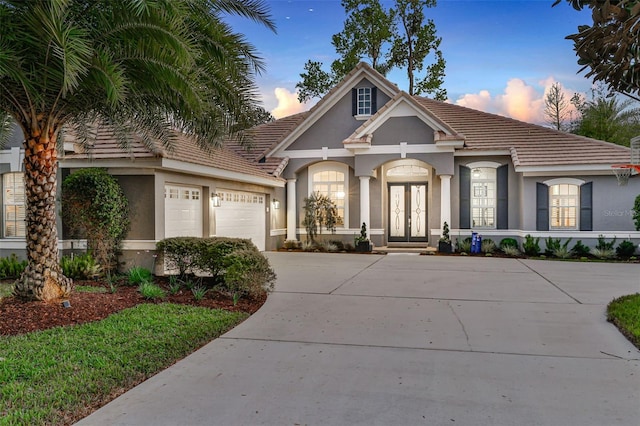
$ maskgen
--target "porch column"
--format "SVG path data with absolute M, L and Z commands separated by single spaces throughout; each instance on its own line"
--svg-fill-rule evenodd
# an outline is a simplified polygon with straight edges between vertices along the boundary
M 287 240 L 297 240 L 296 232 L 297 228 L 296 213 L 297 215 L 296 192 L 296 183 L 297 179 L 287 179 Z
M 439 175 L 441 182 L 441 195 L 440 199 L 441 205 L 441 217 L 440 224 L 439 228 L 442 229 L 443 223 L 446 221 L 451 228 L 451 194 L 450 185 L 451 175 Z
M 361 226 L 363 222 L 365 223 L 369 232 L 369 238 L 370 236 L 370 194 L 369 190 L 370 186 L 370 176 L 360 176 L 360 221 L 359 225 Z

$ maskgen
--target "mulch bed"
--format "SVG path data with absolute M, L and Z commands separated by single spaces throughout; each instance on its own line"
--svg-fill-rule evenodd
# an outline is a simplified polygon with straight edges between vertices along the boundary
M 74 292 L 66 299 L 70 304 L 70 308 L 63 307 L 62 300 L 51 302 L 23 301 L 14 297 L 8 297 L 0 299 L 0 335 L 16 335 L 55 327 L 86 323 L 101 320 L 112 314 L 127 308 L 143 303 L 167 303 L 186 304 L 214 309 L 222 309 L 232 311 L 241 311 L 251 314 L 257 311 L 266 301 L 266 296 L 258 300 L 254 299 L 241 298 L 235 306 L 233 300 L 229 295 L 210 290 L 201 301 L 196 301 L 191 291 L 183 288 L 177 295 L 168 295 L 160 300 L 148 300 L 143 298 L 137 290 L 137 286 L 118 286 L 116 293 L 111 293 L 106 284 L 98 281 L 76 281 L 75 285 L 107 287 L 107 292 L 101 293 Z M 156 283 L 166 287 L 166 282 L 156 279 Z

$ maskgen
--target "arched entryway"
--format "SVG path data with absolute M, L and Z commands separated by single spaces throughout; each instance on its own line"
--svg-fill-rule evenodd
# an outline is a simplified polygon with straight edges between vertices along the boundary
M 383 167 L 385 176 L 387 191 L 387 242 L 392 243 L 427 243 L 428 239 L 429 207 L 430 202 L 429 189 L 432 171 L 430 166 L 417 160 L 405 160 L 389 163 Z

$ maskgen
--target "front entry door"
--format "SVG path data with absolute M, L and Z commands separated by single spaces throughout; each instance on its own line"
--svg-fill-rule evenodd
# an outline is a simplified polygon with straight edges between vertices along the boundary
M 427 183 L 389 183 L 389 230 L 388 241 L 393 242 L 427 242 Z

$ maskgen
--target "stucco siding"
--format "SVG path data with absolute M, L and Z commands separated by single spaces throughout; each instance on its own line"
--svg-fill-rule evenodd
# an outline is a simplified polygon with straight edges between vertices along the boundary
M 395 117 L 389 119 L 373 133 L 372 145 L 397 145 L 402 142 L 409 144 L 433 144 L 433 130 L 417 117 Z
M 154 192 L 154 177 L 149 175 L 143 176 L 114 176 L 122 188 L 129 204 L 130 227 L 125 240 L 153 240 L 155 231 Z

